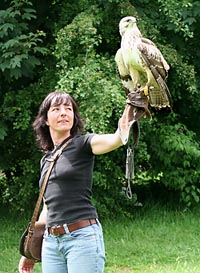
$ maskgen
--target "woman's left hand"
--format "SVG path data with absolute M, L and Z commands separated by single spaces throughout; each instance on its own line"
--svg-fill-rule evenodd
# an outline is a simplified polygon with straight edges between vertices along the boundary
M 20 273 L 33 273 L 35 262 L 34 260 L 27 259 L 26 257 L 22 256 L 19 262 L 19 266 L 18 268 Z

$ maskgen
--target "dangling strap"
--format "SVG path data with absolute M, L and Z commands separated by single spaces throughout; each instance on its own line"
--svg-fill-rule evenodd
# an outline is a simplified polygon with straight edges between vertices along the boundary
M 29 232 L 30 232 L 34 230 L 35 223 L 38 217 L 39 211 L 42 201 L 45 190 L 47 185 L 48 179 L 51 173 L 51 172 L 56 160 L 58 159 L 64 149 L 71 141 L 71 137 L 69 138 L 67 138 L 65 142 L 64 140 L 64 144 L 63 144 L 56 150 L 54 154 L 48 161 L 50 161 L 50 164 L 47 172 L 43 181 L 42 186 L 40 190 L 40 193 L 37 201 L 36 204 L 31 220 L 29 228 Z
M 137 121 L 133 123 L 132 128 L 133 132 L 133 136 L 134 142 L 133 141 L 132 145 L 128 146 L 127 150 L 126 163 L 126 172 L 125 177 L 128 181 L 128 184 L 126 188 L 126 194 L 128 198 L 128 199 L 132 199 L 131 181 L 135 177 L 134 168 L 134 150 L 139 140 L 140 133 L 139 126 L 139 122 Z
M 131 181 L 134 177 L 134 148 L 130 147 L 127 148 L 126 165 L 126 173 L 125 177 L 128 181 L 128 184 L 126 188 L 126 194 L 129 199 L 132 199 L 131 182 Z

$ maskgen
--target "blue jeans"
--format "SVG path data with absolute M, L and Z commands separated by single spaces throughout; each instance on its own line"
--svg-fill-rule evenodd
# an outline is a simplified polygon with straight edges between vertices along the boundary
M 64 225 L 66 232 L 66 234 L 59 236 L 55 236 L 48 233 L 48 231 L 45 231 L 43 242 L 42 251 L 42 273 L 47 273 L 104 273 L 105 255 L 105 251 L 102 230 L 101 225 L 98 221 L 97 223 L 87 227 L 74 231 L 70 233 L 66 225 Z

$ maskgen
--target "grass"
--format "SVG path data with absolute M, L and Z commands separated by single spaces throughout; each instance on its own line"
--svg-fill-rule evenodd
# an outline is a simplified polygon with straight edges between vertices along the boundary
M 136 212 L 132 220 L 124 218 L 120 218 L 117 220 L 110 221 L 106 219 L 101 220 L 103 226 L 107 260 L 106 264 L 105 273 L 200 273 L 200 210 L 197 208 L 190 211 L 179 211 L 171 210 L 157 206 L 153 206 L 149 208 L 141 208 L 140 212 Z M 20 255 L 18 251 L 19 238 L 28 222 L 29 216 L 24 217 L 12 215 L 3 210 L 0 217 L 1 224 L 0 241 L 0 273 L 16 273 Z M 35 265 L 34 273 L 41 273 L 40 264 Z
M 107 253 L 107 264 L 106 273 L 120 273 L 124 272 L 145 273 L 196 273 L 200 272 L 200 266 L 199 262 L 200 256 L 200 213 L 197 209 L 192 212 L 180 212 L 163 209 L 157 207 L 148 210 L 143 214 L 137 215 L 132 221 L 128 220 L 119 220 L 114 222 L 106 223 L 104 230 Z

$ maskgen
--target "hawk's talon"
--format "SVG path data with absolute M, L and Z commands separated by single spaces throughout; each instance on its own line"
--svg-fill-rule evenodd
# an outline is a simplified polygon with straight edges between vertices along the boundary
M 147 84 L 146 86 L 141 88 L 140 91 L 141 92 L 146 96 L 148 97 L 149 95 L 149 88 Z
M 147 86 L 144 87 L 144 92 L 145 96 L 148 96 L 149 94 L 149 87 Z

